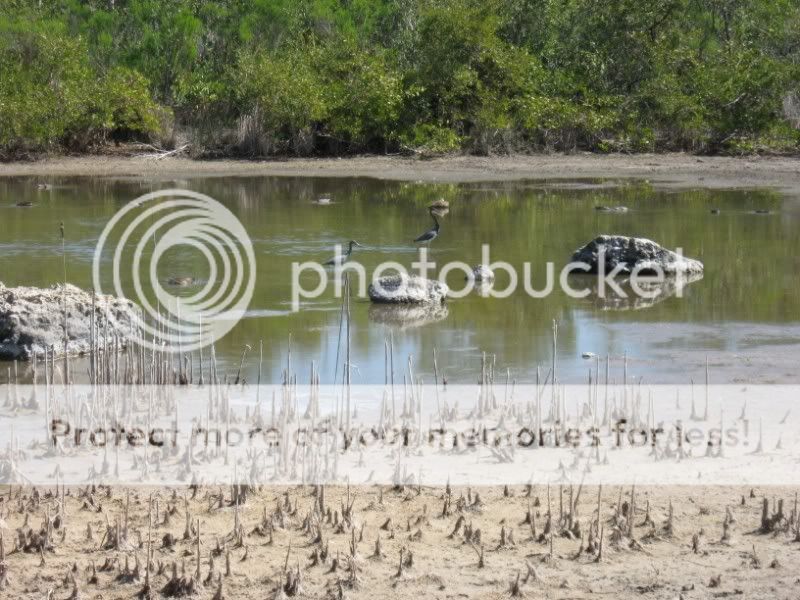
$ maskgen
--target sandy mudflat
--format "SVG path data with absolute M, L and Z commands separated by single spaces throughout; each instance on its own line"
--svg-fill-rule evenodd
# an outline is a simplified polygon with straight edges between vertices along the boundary
M 632 504 L 630 488 L 604 488 L 599 502 L 603 540 L 601 559 L 597 534 L 598 488 L 581 490 L 568 532 L 570 498 L 578 489 L 551 487 L 548 520 L 548 491 L 542 487 L 496 488 L 453 489 L 448 499 L 444 489 L 356 487 L 350 490 L 350 511 L 345 489 L 325 487 L 322 513 L 315 487 L 269 488 L 252 491 L 238 509 L 239 532 L 230 488 L 165 489 L 99 487 L 67 490 L 64 515 L 59 508 L 61 495 L 40 489 L 36 498 L 31 488 L 0 488 L 5 559 L 1 564 L 9 576 L 0 597 L 65 600 L 69 598 L 114 599 L 146 597 L 148 539 L 150 542 L 149 598 L 176 598 L 193 586 L 192 598 L 213 599 L 222 583 L 222 597 L 231 600 L 287 598 L 530 598 L 698 599 L 736 597 L 751 599 L 795 599 L 800 545 L 796 541 L 795 490 L 703 487 L 636 488 Z M 768 498 L 771 531 L 760 531 L 763 498 Z M 41 552 L 34 534 L 45 529 L 49 514 L 50 538 Z M 784 499 L 782 518 L 774 513 L 779 499 Z
M 482 157 L 460 156 L 421 160 L 396 157 L 371 156 L 336 159 L 298 159 L 263 161 L 243 161 L 231 160 L 199 161 L 182 158 L 151 159 L 108 156 L 60 157 L 31 162 L 0 163 L 0 176 L 30 175 L 35 176 L 138 176 L 152 178 L 254 175 L 321 176 L 333 177 L 362 176 L 396 180 L 454 182 L 527 179 L 624 178 L 644 178 L 657 185 L 676 187 L 743 188 L 770 186 L 792 193 L 800 193 L 800 159 L 768 157 L 731 158 L 727 157 L 701 157 L 683 154 L 598 155 L 593 154 L 549 155 Z

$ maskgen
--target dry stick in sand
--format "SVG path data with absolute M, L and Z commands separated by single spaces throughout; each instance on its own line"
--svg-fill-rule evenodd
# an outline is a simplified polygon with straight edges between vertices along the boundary
M 64 352 L 64 375 L 65 383 L 69 383 L 69 365 L 67 353 L 68 336 L 67 317 L 66 289 L 67 281 L 66 255 L 65 248 L 65 229 L 63 221 L 59 225 L 62 250 L 63 272 L 64 278 L 62 291 L 63 313 Z
M 433 351 L 433 364 L 434 368 L 435 390 L 435 394 L 437 410 L 440 420 L 443 419 L 440 403 L 438 385 L 439 380 L 438 373 L 438 366 L 436 350 L 434 346 Z
M 200 539 L 200 522 L 199 517 L 196 521 L 196 533 L 197 537 L 196 544 L 196 561 L 195 584 L 199 586 L 202 584 L 201 573 L 201 564 L 200 547 L 201 543 Z
M 281 577 L 281 581 L 285 580 L 286 573 L 288 569 L 288 564 L 290 556 L 292 543 L 291 537 L 288 544 L 287 551 L 285 560 Z
M 390 386 L 390 392 L 392 407 L 392 423 L 394 424 L 396 416 L 396 408 L 394 388 L 394 374 L 393 351 L 393 332 L 389 331 L 389 364 Z
M 345 315 L 345 298 L 343 297 L 341 306 L 339 323 L 337 344 L 335 364 L 335 368 L 333 384 L 335 386 L 337 381 L 339 364 L 341 341 L 342 336 L 343 326 Z M 348 280 L 346 278 L 345 282 Z
M 470 547 L 472 547 L 478 555 L 478 568 L 480 569 L 485 568 L 484 550 L 484 546 L 482 542 L 479 548 L 474 545 L 475 544 L 470 544 Z
M 535 518 L 535 511 L 531 508 L 529 503 L 528 515 L 529 513 L 530 519 L 529 523 L 531 534 L 531 539 L 535 541 L 537 538 L 536 525 Z
M 594 562 L 601 562 L 602 560 L 603 549 L 604 531 L 604 524 L 601 524 L 600 528 L 598 552 Z
M 8 576 L 8 566 L 5 561 L 5 556 L 4 539 L 2 534 L 0 531 L 0 590 L 5 589 L 10 583 Z
M 73 589 L 71 594 L 67 600 L 81 600 L 82 596 L 79 588 L 77 579 L 73 573 L 72 577 Z
M 795 529 L 794 534 L 794 542 L 800 542 L 800 513 L 798 513 L 798 501 L 797 494 L 795 494 L 794 524 Z
M 345 374 L 346 396 L 346 408 L 347 412 L 345 421 L 347 430 L 345 431 L 350 432 L 351 428 L 351 324 L 350 301 L 350 284 L 349 275 L 345 275 L 345 282 L 346 304 L 346 337 L 347 341 L 346 352 L 346 369 Z
M 138 594 L 140 598 L 149 600 L 152 596 L 150 573 L 151 555 L 152 533 L 153 513 L 152 515 L 153 499 L 151 493 L 149 504 L 148 521 L 148 537 L 146 554 L 145 581 L 143 587 Z
M 520 581 L 521 574 L 518 570 L 515 581 L 511 582 L 509 592 L 512 597 L 520 597 L 524 595 L 521 590 Z
M 629 507 L 628 536 L 632 540 L 634 539 L 635 515 L 635 484 L 633 484 L 631 490 L 631 499 Z
M 404 561 L 404 556 L 403 556 L 405 548 L 401 546 L 400 551 L 398 570 L 394 577 L 399 578 L 403 575 Z
M 248 351 L 251 350 L 251 346 L 245 343 L 241 357 L 240 362 L 235 380 L 234 385 L 238 385 L 241 380 L 241 374 L 244 362 Z
M 597 510 L 597 524 L 596 529 L 597 535 L 599 535 L 601 526 L 601 505 L 602 489 L 602 485 L 598 486 Z M 591 532 L 591 524 L 590 526 L 590 534 Z
M 552 356 L 552 364 L 551 369 L 552 373 L 551 392 L 551 402 L 555 405 L 557 380 L 557 341 L 558 327 L 557 322 L 554 318 L 552 329 L 553 333 Z
M 257 378 L 256 405 L 260 408 L 260 390 L 262 375 L 263 351 L 263 340 L 259 340 L 259 361 Z
M 223 585 L 221 577 L 218 582 L 218 586 L 217 590 L 212 598 L 212 600 L 225 600 L 224 594 L 223 591 Z
M 548 483 L 547 490 L 547 502 L 548 506 L 547 515 L 547 521 L 545 525 L 544 535 L 552 535 L 552 520 L 551 499 L 550 486 Z

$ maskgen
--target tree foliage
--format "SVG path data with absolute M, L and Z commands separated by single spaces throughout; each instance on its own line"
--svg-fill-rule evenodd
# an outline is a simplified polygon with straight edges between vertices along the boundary
M 108 142 L 137 139 L 169 144 L 179 137 L 190 138 L 195 152 L 226 155 L 337 154 L 368 151 L 435 153 L 461 150 L 476 153 L 553 150 L 632 151 L 684 150 L 706 152 L 796 151 L 800 137 L 800 0 L 150 0 L 6 0 L 0 4 L 0 154 L 7 157 L 51 149 L 88 150 Z

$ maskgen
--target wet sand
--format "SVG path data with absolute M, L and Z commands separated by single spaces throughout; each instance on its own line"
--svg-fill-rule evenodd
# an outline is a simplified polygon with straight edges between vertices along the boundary
M 656 186 L 678 188 L 704 187 L 718 189 L 770 187 L 782 190 L 788 194 L 800 196 L 800 159 L 777 157 L 703 157 L 683 154 L 598 155 L 581 153 L 570 155 L 497 156 L 493 157 L 454 156 L 426 160 L 380 156 L 361 156 L 349 158 L 297 159 L 258 161 L 228 160 L 193 160 L 186 158 L 156 158 L 104 156 L 60 157 L 28 162 L 0 163 L 0 176 L 81 176 L 169 178 L 173 177 L 266 176 L 372 177 L 378 179 L 451 183 L 508 180 L 557 180 L 587 178 L 631 178 L 646 179 Z

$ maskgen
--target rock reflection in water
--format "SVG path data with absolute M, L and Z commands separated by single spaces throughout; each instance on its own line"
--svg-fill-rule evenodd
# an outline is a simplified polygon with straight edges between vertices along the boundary
M 444 304 L 431 304 L 407 305 L 375 304 L 371 305 L 368 313 L 370 322 L 389 326 L 400 329 L 416 328 L 443 320 L 448 316 L 448 307 Z
M 485 298 L 488 297 L 490 292 L 494 285 L 494 280 L 490 281 L 478 281 L 474 283 L 473 293 Z
M 603 310 L 620 311 L 647 309 L 677 294 L 687 286 L 702 279 L 703 273 L 695 273 L 682 276 L 667 277 L 661 282 L 647 282 L 643 276 L 639 282 L 639 288 L 646 293 L 647 297 L 640 296 L 633 288 L 628 278 L 615 280 L 627 297 L 620 296 L 610 285 L 605 285 L 605 297 L 600 297 L 598 281 L 593 277 L 587 276 L 586 279 L 592 279 L 593 283 L 590 289 L 590 294 L 585 298 L 592 302 L 596 308 Z M 574 285 L 577 290 L 581 286 Z

